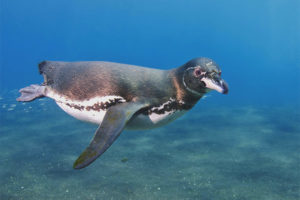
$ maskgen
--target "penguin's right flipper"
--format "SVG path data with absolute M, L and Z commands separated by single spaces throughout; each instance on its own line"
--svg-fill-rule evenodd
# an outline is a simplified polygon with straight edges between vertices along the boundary
M 145 107 L 149 105 L 144 102 L 127 102 L 125 103 L 117 104 L 117 105 L 110 107 L 107 111 L 101 124 L 96 131 L 94 137 L 87 148 L 85 150 L 78 158 L 74 163 L 73 168 L 76 169 L 80 169 L 85 167 L 92 163 L 93 161 L 101 155 L 108 149 L 121 133 L 124 128 L 126 124 L 136 112 Z
M 20 89 L 19 91 L 21 94 L 22 95 L 15 100 L 20 101 L 22 101 L 27 102 L 35 100 L 37 98 L 45 97 L 44 96 L 44 92 L 45 88 L 46 87 L 34 84 L 27 87 Z

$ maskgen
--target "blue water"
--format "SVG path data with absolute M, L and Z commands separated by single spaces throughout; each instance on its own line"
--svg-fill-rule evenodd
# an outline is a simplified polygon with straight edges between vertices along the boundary
M 300 19 L 300 0 L 247 1 L 231 0 L 226 1 L 208 0 L 174 1 L 168 0 L 136 1 L 132 0 L 100 1 L 75 1 L 1 0 L 0 5 L 0 94 L 0 199 L 186 199 L 300 199 Z M 78 61 L 97 60 L 125 63 L 163 69 L 178 67 L 193 58 L 202 56 L 212 58 L 221 66 L 223 78 L 229 83 L 229 95 L 212 92 L 185 116 L 164 127 L 147 131 L 125 131 L 107 152 L 92 165 L 81 171 L 71 169 L 73 162 L 91 139 L 96 127 L 76 120 L 64 113 L 49 99 L 24 104 L 15 102 L 18 89 L 33 83 L 42 83 L 42 77 L 38 73 L 37 64 L 44 60 Z

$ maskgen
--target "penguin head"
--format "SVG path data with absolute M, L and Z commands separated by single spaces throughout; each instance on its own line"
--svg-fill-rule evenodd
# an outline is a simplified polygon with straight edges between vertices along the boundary
M 212 90 L 215 90 L 223 94 L 227 94 L 228 92 L 228 86 L 226 82 L 221 78 L 221 70 L 217 64 L 212 60 L 208 58 L 195 58 L 186 63 L 182 68 L 182 78 L 183 84 L 186 89 L 194 94 L 199 95 L 201 95 Z

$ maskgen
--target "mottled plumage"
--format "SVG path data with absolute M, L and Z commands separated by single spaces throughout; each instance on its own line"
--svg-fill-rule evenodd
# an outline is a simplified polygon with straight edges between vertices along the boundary
M 46 97 L 52 98 L 63 110 L 77 119 L 93 123 L 100 124 L 92 141 L 88 147 L 81 155 L 74 164 L 74 168 L 78 169 L 87 166 L 108 149 L 113 142 L 120 134 L 124 128 L 133 129 L 143 129 L 159 127 L 168 123 L 179 117 L 194 106 L 201 97 L 207 92 L 214 89 L 222 93 L 228 93 L 228 88 L 225 82 L 220 78 L 221 72 L 217 64 L 210 59 L 206 58 L 198 58 L 190 61 L 180 67 L 169 70 L 161 70 L 130 65 L 108 62 L 67 62 L 45 61 L 39 64 L 39 71 L 44 77 L 44 83 L 41 85 L 32 85 L 20 90 L 22 96 L 17 99 L 19 101 L 31 101 L 37 98 Z

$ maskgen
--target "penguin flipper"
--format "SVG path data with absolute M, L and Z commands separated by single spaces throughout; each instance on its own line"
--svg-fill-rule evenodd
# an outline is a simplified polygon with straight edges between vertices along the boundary
M 92 163 L 96 159 L 106 151 L 119 136 L 126 125 L 126 124 L 136 112 L 144 107 L 149 106 L 144 102 L 126 102 L 110 107 L 107 111 L 101 124 L 96 131 L 92 140 L 89 145 L 81 155 L 77 159 L 74 163 L 73 168 L 76 169 L 80 169 L 85 167 Z

